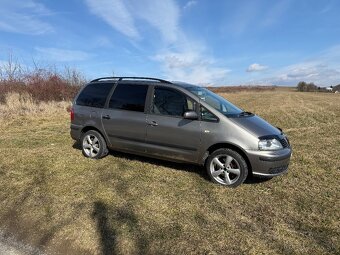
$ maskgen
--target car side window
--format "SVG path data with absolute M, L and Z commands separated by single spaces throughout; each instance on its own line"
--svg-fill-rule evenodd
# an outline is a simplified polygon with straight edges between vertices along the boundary
M 77 106 L 78 105 L 92 107 L 103 108 L 105 104 L 106 100 L 106 99 L 114 84 L 112 83 L 101 83 L 103 84 L 97 83 L 91 83 L 84 88 L 79 95 L 76 101 Z
M 109 108 L 114 109 L 128 110 L 131 111 L 144 112 L 146 97 L 148 89 L 148 85 L 121 84 L 118 84 L 115 89 L 113 93 L 109 102 Z
M 171 89 L 167 88 L 155 87 L 151 112 L 156 114 L 174 116 L 178 117 L 182 117 L 186 111 L 195 111 L 195 102 L 189 98 L 184 94 L 178 91 Z
M 201 106 L 200 108 L 201 118 L 202 121 L 217 122 L 218 120 L 218 119 L 215 115 L 205 108 L 206 107 Z

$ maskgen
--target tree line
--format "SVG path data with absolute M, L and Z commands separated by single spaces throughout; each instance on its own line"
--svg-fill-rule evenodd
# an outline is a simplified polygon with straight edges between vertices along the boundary
M 314 92 L 318 91 L 322 92 L 326 92 L 328 90 L 324 87 L 320 87 L 315 85 L 313 82 L 309 83 L 302 81 L 297 84 L 297 90 L 303 92 Z M 333 92 L 336 91 L 340 89 L 340 84 L 335 86 L 330 86 L 331 89 L 332 87 Z

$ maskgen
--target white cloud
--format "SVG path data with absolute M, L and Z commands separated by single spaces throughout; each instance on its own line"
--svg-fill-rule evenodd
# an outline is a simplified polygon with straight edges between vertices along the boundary
M 197 1 L 193 0 L 188 1 L 184 6 L 183 9 L 186 10 L 184 9 L 189 9 L 193 7 L 193 6 L 197 4 Z
M 161 34 L 166 43 L 170 43 L 174 42 L 178 39 L 179 31 L 178 24 L 180 15 L 179 14 L 179 9 L 177 5 L 174 1 L 170 0 L 163 0 L 159 1 L 149 0 L 140 1 L 136 0 L 139 6 L 138 11 L 136 9 L 135 15 L 143 20 L 147 21 L 151 25 L 157 29 Z
M 160 62 L 165 75 L 168 79 L 185 81 L 198 84 L 213 84 L 223 81 L 226 76 L 230 71 L 229 69 L 223 68 L 217 66 L 214 59 L 210 58 L 206 53 L 205 55 L 204 49 L 194 48 L 196 49 L 190 49 L 179 51 L 171 51 L 160 53 L 153 57 L 153 60 Z
M 163 43 L 159 43 L 159 48 L 155 54 L 150 59 L 159 63 L 164 74 L 167 78 L 202 84 L 203 83 L 213 83 L 225 78 L 229 71 L 227 68 L 219 67 L 216 63 L 215 59 L 209 56 L 204 46 L 198 47 L 196 40 L 192 40 L 185 35 L 179 25 L 181 10 L 175 0 L 163 0 L 161 1 L 147 0 L 120 0 L 86 0 L 88 6 L 94 14 L 105 20 L 111 26 L 118 31 L 130 38 L 132 38 L 136 48 L 139 48 L 139 40 L 143 37 L 139 29 L 144 22 L 154 28 L 161 36 Z M 188 1 L 184 7 L 189 8 L 196 4 L 196 1 Z
M 123 34 L 133 39 L 139 39 L 142 37 L 137 25 L 139 21 L 144 21 L 156 29 L 162 36 L 165 41 L 170 43 L 177 39 L 178 28 L 179 11 L 178 7 L 174 1 L 170 0 L 155 1 L 151 0 L 145 0 L 141 1 L 135 0 L 111 0 L 113 1 L 105 0 L 86 0 L 88 7 L 92 13 L 100 17 L 112 27 Z
M 0 30 L 9 32 L 36 35 L 44 34 L 53 31 L 53 27 L 48 23 L 42 20 L 42 17 L 45 16 L 51 15 L 51 12 L 43 5 L 33 0 L 22 1 L 14 0 L 1 0 L 0 17 Z
M 78 50 L 73 50 L 54 48 L 49 48 L 37 47 L 34 49 L 38 52 L 38 57 L 45 60 L 61 62 L 82 61 L 87 59 L 91 57 L 91 54 Z
M 252 64 L 245 70 L 248 72 L 256 72 L 263 71 L 269 68 L 268 67 L 268 66 L 263 65 L 256 63 Z
M 86 0 L 87 5 L 91 12 L 101 18 L 111 26 L 120 32 L 127 36 L 135 39 L 139 37 L 139 34 L 135 26 L 133 17 L 122 0 L 112 0 L 114 1 L 106 0 Z
M 294 85 L 301 81 L 312 82 L 320 86 L 338 84 L 340 80 L 340 68 L 332 67 L 323 64 L 315 63 L 301 63 L 295 65 L 289 66 L 278 72 L 276 76 L 269 78 L 268 81 L 273 84 L 285 85 L 286 84 Z
M 273 72 L 271 76 L 267 77 L 263 77 L 256 80 L 251 81 L 250 83 L 254 83 L 282 85 L 296 85 L 299 81 L 312 82 L 319 86 L 326 86 L 338 84 L 340 83 L 340 45 L 335 45 L 306 60 L 290 65 L 281 68 Z
M 189 68 L 190 66 L 197 65 L 202 65 L 207 64 L 207 60 L 203 59 L 197 52 L 191 51 L 187 51 L 182 53 L 176 52 L 169 52 L 161 54 L 157 54 L 154 58 L 156 60 L 162 62 L 164 62 L 165 66 L 169 69 L 184 68 Z

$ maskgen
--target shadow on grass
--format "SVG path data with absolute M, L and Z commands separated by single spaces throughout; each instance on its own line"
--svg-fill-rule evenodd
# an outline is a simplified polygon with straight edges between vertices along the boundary
M 247 178 L 244 182 L 244 184 L 258 184 L 266 182 L 271 180 L 273 178 L 258 177 L 251 174 L 249 174 Z
M 94 210 L 92 215 L 93 219 L 95 219 L 97 225 L 97 229 L 100 235 L 100 239 L 102 251 L 102 255 L 116 254 L 115 250 L 116 238 L 116 231 L 110 227 L 109 220 L 109 215 L 107 207 L 104 203 L 100 202 L 95 202 L 94 205 Z
M 142 162 L 165 167 L 170 168 L 177 170 L 182 171 L 193 173 L 197 173 L 198 174 L 206 180 L 210 180 L 203 166 L 186 163 L 180 163 L 164 160 L 149 157 L 132 154 L 118 151 L 110 150 L 109 155 L 110 156 L 117 157 L 123 159 L 130 160 L 134 160 Z M 72 146 L 74 149 L 81 150 L 81 146 L 79 142 L 74 142 L 73 146 Z
M 181 171 L 196 173 L 198 174 L 206 180 L 211 181 L 206 171 L 204 166 L 197 165 L 186 163 L 178 163 L 170 161 L 163 160 L 157 159 L 131 154 L 115 151 L 110 151 L 110 155 L 116 157 L 123 158 L 129 160 L 136 160 L 140 161 L 144 163 L 149 163 L 155 165 L 157 165 L 174 169 Z M 273 178 L 259 177 L 255 176 L 251 174 L 250 173 L 244 183 L 245 184 L 258 184 L 266 182 L 271 180 Z
M 135 250 L 140 254 L 147 254 L 147 251 L 149 244 L 146 237 L 147 235 L 141 230 L 139 226 L 137 217 L 133 211 L 132 206 L 128 204 L 122 207 L 115 208 L 115 207 L 112 208 L 102 202 L 98 201 L 94 203 L 92 217 L 96 223 L 98 232 L 100 239 L 101 251 L 103 255 L 109 255 L 125 253 L 126 252 L 119 250 L 123 247 L 120 247 L 118 241 L 118 237 L 122 238 L 124 236 L 129 235 L 129 244 L 125 244 L 124 251 L 128 250 L 128 253 L 136 253 L 132 251 Z
M 74 141 L 73 146 L 72 144 L 72 148 L 79 150 L 83 150 L 82 149 L 81 145 L 79 141 Z
M 211 181 L 203 166 L 185 163 L 179 163 L 143 156 L 122 152 L 110 150 L 110 154 L 108 155 L 120 158 L 130 160 L 136 160 L 141 162 L 170 168 L 182 171 L 190 172 L 198 174 L 206 180 Z M 272 179 L 271 178 L 257 177 L 249 174 L 247 178 L 243 184 L 258 184 L 266 182 Z M 74 149 L 81 150 L 81 146 L 79 142 L 74 142 L 73 147 Z

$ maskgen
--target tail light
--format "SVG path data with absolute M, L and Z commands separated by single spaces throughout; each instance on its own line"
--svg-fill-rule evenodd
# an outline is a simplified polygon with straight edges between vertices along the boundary
M 75 120 L 74 119 L 74 110 L 75 109 L 71 108 L 70 115 L 71 121 Z

